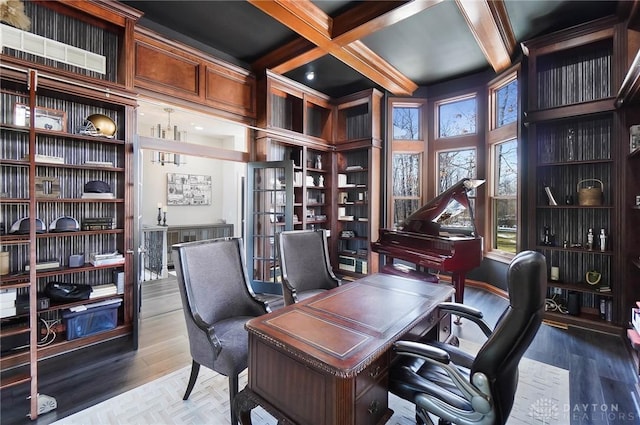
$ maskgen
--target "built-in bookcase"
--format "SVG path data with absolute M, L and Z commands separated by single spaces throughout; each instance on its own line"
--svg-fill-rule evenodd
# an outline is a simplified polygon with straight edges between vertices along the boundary
M 560 309 L 546 312 L 548 320 L 616 333 L 627 315 L 623 308 L 626 282 L 622 272 L 625 232 L 620 211 L 624 202 L 621 189 L 624 180 L 620 147 L 624 130 L 613 97 L 620 82 L 626 53 L 620 40 L 627 34 L 617 25 L 614 18 L 606 18 L 524 43 L 529 54 L 529 105 L 526 113 L 528 129 L 529 184 L 528 197 L 531 201 L 528 228 L 528 246 L 545 254 L 548 270 L 547 297 L 558 302 Z M 605 236 L 603 245 L 600 236 L 602 231 Z M 588 234 L 591 228 L 592 243 Z
M 58 50 L 42 50 L 37 54 L 26 53 L 17 46 L 4 49 L 1 56 L 0 121 L 2 140 L 0 151 L 0 224 L 4 268 L 0 283 L 2 296 L 1 339 L 2 389 L 23 385 L 29 385 L 29 416 L 34 420 L 38 415 L 38 361 L 111 339 L 131 336 L 134 332 L 137 312 L 133 281 L 133 236 L 131 146 L 131 124 L 137 98 L 127 85 L 125 27 L 133 27 L 137 15 L 127 7 L 112 9 L 109 5 L 92 4 L 87 12 L 82 5 L 59 2 L 25 2 L 25 10 L 31 21 L 31 29 L 19 34 L 37 52 L 37 42 L 66 47 L 82 57 L 104 60 L 103 72 L 98 72 L 99 64 L 83 62 L 76 56 L 61 57 Z M 93 308 L 97 302 L 108 302 L 110 320 L 75 326 L 65 314 L 82 304 Z M 45 291 L 50 283 L 91 285 L 92 295 L 89 299 L 67 300 L 55 299 Z M 87 117 L 98 114 L 115 123 L 115 134 L 92 134 L 86 131 Z M 109 186 L 109 194 L 87 195 L 84 186 L 91 181 L 100 181 Z M 56 218 L 72 218 L 70 227 L 55 228 Z M 28 217 L 26 229 L 16 225 Z M 9 28 L 14 35 L 21 30 Z

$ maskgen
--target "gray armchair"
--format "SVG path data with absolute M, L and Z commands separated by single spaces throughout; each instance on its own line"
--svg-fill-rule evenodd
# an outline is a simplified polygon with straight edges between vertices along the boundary
M 289 305 L 327 290 L 339 286 L 341 282 L 332 271 L 329 258 L 326 232 L 322 230 L 294 230 L 292 231 L 283 231 L 277 235 L 277 240 L 283 286 L 283 296 L 285 305 Z
M 244 326 L 249 319 L 269 312 L 269 306 L 257 300 L 249 284 L 246 272 L 242 238 L 227 238 L 192 242 L 173 245 L 173 260 L 175 265 L 187 328 L 192 360 L 192 367 L 189 382 L 183 400 L 188 399 L 197 379 L 200 365 L 207 367 L 229 378 L 229 388 L 231 419 L 233 425 L 238 423 L 232 408 L 234 398 L 238 391 L 238 374 L 248 367 L 248 336 Z

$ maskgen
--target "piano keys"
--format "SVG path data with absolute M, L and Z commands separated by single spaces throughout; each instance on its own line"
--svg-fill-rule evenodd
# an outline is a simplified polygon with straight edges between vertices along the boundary
M 467 193 L 483 184 L 484 180 L 463 179 L 409 216 L 398 229 L 380 229 L 378 241 L 372 243 L 372 250 L 386 257 L 385 265 L 380 272 L 399 274 L 394 258 L 415 264 L 417 271 L 409 271 L 410 276 L 414 278 L 418 277 L 428 281 L 434 281 L 434 277 L 427 273 L 420 274 L 420 269 L 434 269 L 440 271 L 451 272 L 452 283 L 455 289 L 455 301 L 463 303 L 465 276 L 467 272 L 479 266 L 483 258 L 483 239 L 478 235 L 474 221 L 473 210 Z

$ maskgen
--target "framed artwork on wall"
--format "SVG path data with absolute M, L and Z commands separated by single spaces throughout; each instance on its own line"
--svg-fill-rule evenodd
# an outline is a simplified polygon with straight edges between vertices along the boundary
M 211 176 L 205 175 L 185 174 L 179 173 L 167 173 L 167 205 L 178 206 L 188 206 L 211 205 L 212 189 L 212 180 Z

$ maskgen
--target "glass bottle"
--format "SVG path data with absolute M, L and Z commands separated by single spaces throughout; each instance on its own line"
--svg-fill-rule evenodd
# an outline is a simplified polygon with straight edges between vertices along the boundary
M 605 229 L 603 227 L 600 232 L 599 239 L 600 237 L 600 250 L 604 252 L 606 248 L 606 241 L 607 237 L 605 233 Z
M 588 250 L 592 250 L 593 248 L 594 239 L 593 230 L 592 228 L 589 228 L 587 236 L 587 248 Z
M 576 160 L 576 154 L 575 149 L 576 151 L 575 142 L 575 132 L 573 128 L 568 129 L 567 146 L 567 159 L 568 161 L 572 161 Z

